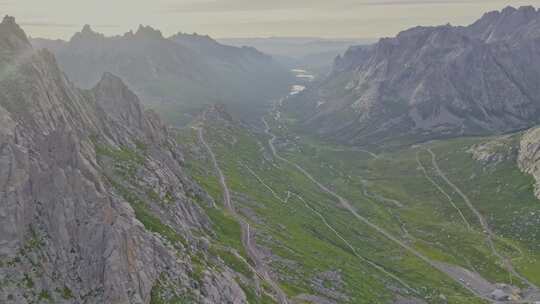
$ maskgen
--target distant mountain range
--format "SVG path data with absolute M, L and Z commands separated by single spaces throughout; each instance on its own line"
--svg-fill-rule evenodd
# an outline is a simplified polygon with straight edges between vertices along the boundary
M 336 56 L 343 54 L 351 45 L 368 45 L 376 42 L 376 39 L 330 39 L 311 37 L 271 37 L 269 38 L 235 38 L 219 39 L 219 41 L 228 44 L 238 46 L 249 46 L 254 47 L 261 51 L 271 55 L 278 61 L 287 66 L 294 68 L 300 68 L 309 69 L 315 73 L 324 72 L 331 67 L 332 63 Z
M 309 88 L 288 104 L 290 110 L 298 114 L 305 128 L 338 141 L 356 144 L 372 144 L 397 140 L 403 142 L 420 141 L 444 137 L 503 133 L 527 128 L 540 122 L 540 14 L 534 7 L 508 8 L 488 13 L 472 25 L 465 27 L 447 25 L 432 27 L 416 27 L 400 33 L 394 38 L 381 39 L 377 44 L 367 47 L 351 47 L 343 56 L 336 59 L 331 75 L 320 83 Z
M 35 302 L 68 303 L 148 303 L 175 297 L 180 293 L 204 303 L 247 303 L 242 289 L 230 276 L 230 272 L 210 269 L 200 270 L 200 283 L 194 286 L 192 265 L 187 248 L 200 252 L 196 243 L 189 245 L 194 235 L 204 235 L 212 225 L 206 214 L 195 201 L 209 200 L 209 196 L 185 173 L 181 147 L 177 144 L 175 132 L 163 124 L 155 113 L 143 109 L 137 96 L 116 76 L 106 72 L 92 89 L 82 90 L 74 87 L 61 70 L 52 54 L 46 50 L 34 50 L 23 31 L 12 17 L 6 17 L 0 25 L 0 170 L 2 201 L 0 208 L 0 276 L 1 280 L 0 303 L 31 303 Z
M 122 36 L 106 37 L 86 26 L 69 41 L 29 39 L 12 17 L 6 16 L 0 24 L 0 303 L 113 303 L 124 304 L 189 303 L 213 304 L 294 303 L 336 304 L 341 303 L 421 304 L 428 303 L 537 303 L 540 299 L 540 206 L 533 192 L 540 198 L 540 128 L 517 134 L 412 145 L 395 151 L 337 145 L 294 132 L 295 123 L 334 140 L 354 144 L 420 141 L 451 136 L 500 133 L 532 126 L 540 121 L 540 13 L 529 7 L 490 13 L 469 27 L 418 27 L 372 46 L 353 47 L 335 60 L 332 73 L 322 82 L 299 70 L 295 96 L 271 104 L 268 99 L 287 95 L 290 73 L 272 58 L 252 48 L 223 45 L 206 36 L 181 34 L 165 39 L 158 30 L 143 26 Z M 209 106 L 186 128 L 171 128 L 152 110 L 145 109 L 133 88 L 177 125 L 184 122 L 210 102 L 227 104 Z M 258 121 L 255 125 L 236 120 L 228 111 Z M 122 75 L 128 83 L 109 71 Z
M 76 33 L 69 41 L 37 39 L 31 41 L 35 48 L 47 48 L 54 53 L 61 67 L 76 84 L 86 88 L 94 86 L 104 72 L 111 72 L 121 77 L 133 88 L 143 101 L 163 114 L 168 121 L 174 124 L 182 124 L 190 120 L 192 115 L 205 106 L 214 103 L 223 103 L 229 105 L 232 112 L 242 115 L 277 95 L 285 93 L 291 76 L 288 71 L 270 57 L 250 47 L 235 47 L 223 45 L 207 36 L 180 33 L 166 39 L 159 30 L 146 26 L 140 26 L 136 32 L 129 32 L 121 36 L 107 37 L 92 30 L 87 24 L 80 32 Z

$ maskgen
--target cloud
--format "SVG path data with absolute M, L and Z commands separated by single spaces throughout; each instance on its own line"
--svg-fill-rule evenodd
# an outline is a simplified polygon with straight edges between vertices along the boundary
M 20 25 L 24 27 L 53 28 L 76 29 L 82 28 L 82 24 L 57 23 L 51 22 L 24 22 L 24 21 L 19 23 Z M 117 28 L 120 26 L 118 25 L 109 25 L 105 24 L 101 25 L 97 24 L 99 25 L 93 25 L 93 27 L 98 28 Z
M 479 4 L 493 2 L 493 0 L 394 0 L 380 1 L 372 0 L 366 1 L 344 0 L 336 0 L 332 1 L 324 0 L 298 0 L 294 1 L 288 0 L 275 0 L 271 1 L 263 0 L 208 0 L 206 1 L 176 3 L 167 5 L 159 10 L 162 12 L 184 13 L 232 12 L 249 11 L 262 11 L 288 9 L 336 10 L 343 9 L 347 9 L 351 7 L 382 6 L 406 6 L 429 5 L 450 5 Z
M 399 31 L 415 25 L 434 25 L 448 23 L 463 25 L 469 24 L 486 12 L 502 8 L 508 5 L 518 6 L 525 4 L 540 5 L 540 0 L 151 0 L 94 0 L 90 1 L 56 0 L 0 0 L 0 10 L 15 16 L 29 31 L 33 36 L 57 37 L 68 38 L 85 23 L 96 24 L 95 28 L 108 35 L 113 35 L 125 32 L 141 23 L 150 24 L 161 29 L 168 35 L 179 31 L 198 32 L 222 37 L 233 36 L 288 36 L 293 35 L 355 37 L 391 36 Z
M 209 1 L 178 3 L 168 5 L 161 9 L 162 11 L 171 12 L 199 13 L 208 12 L 220 12 L 243 11 L 259 11 L 285 9 L 295 9 L 313 6 L 318 7 L 326 1 L 316 0 L 312 2 L 302 0 L 298 1 L 278 0 L 271 1 L 251 0 L 235 0 L 225 1 L 209 0 Z
M 485 3 L 492 0 L 431 0 L 395 0 L 393 1 L 365 1 L 355 2 L 359 6 L 392 6 L 421 5 L 445 5 L 472 4 Z
M 64 24 L 58 23 L 40 22 L 20 22 L 19 24 L 24 27 L 40 27 L 59 28 L 76 28 L 80 25 L 74 24 Z

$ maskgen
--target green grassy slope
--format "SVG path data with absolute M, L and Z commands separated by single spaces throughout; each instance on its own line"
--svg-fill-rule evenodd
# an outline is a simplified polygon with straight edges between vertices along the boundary
M 293 298 L 303 294 L 325 296 L 341 303 L 390 303 L 396 293 L 422 298 L 431 303 L 441 302 L 444 297 L 451 303 L 467 303 L 482 302 L 446 275 L 431 267 L 355 218 L 294 167 L 272 158 L 267 142 L 268 136 L 228 122 L 218 121 L 204 127 L 207 140 L 216 154 L 233 193 L 234 204 L 239 211 L 256 229 L 257 243 L 271 252 L 267 259 L 283 289 Z M 481 227 L 463 201 L 435 172 L 425 147 L 409 148 L 385 154 L 376 159 L 364 152 L 343 150 L 311 140 L 299 138 L 274 124 L 280 136 L 289 140 L 278 142 L 278 148 L 283 156 L 300 164 L 320 181 L 350 201 L 360 214 L 431 259 L 474 270 L 493 283 L 512 283 L 523 286 L 519 280 L 510 276 L 490 250 Z M 498 250 L 513 259 L 514 266 L 531 281 L 540 284 L 538 274 L 534 269 L 539 269 L 536 226 L 523 226 L 523 219 L 540 209 L 540 205 L 531 193 L 532 179 L 519 172 L 512 158 L 489 168 L 473 160 L 468 150 L 470 146 L 487 139 L 476 138 L 440 142 L 429 144 L 436 154 L 440 167 L 471 199 L 490 224 L 497 235 L 495 243 Z M 186 160 L 192 174 L 220 203 L 219 185 L 214 174 L 205 167 L 209 161 L 198 144 L 195 132 L 186 130 L 179 141 L 190 148 Z M 420 168 L 417 156 L 428 176 L 450 195 L 455 206 L 433 185 Z M 327 273 L 338 273 L 337 286 L 323 279 Z

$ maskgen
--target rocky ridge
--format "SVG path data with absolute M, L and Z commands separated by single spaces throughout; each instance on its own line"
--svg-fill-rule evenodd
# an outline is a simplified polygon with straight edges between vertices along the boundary
M 320 84 L 311 87 L 289 104 L 289 108 L 301 116 L 304 127 L 338 141 L 356 144 L 378 143 L 405 138 L 412 142 L 454 136 L 496 134 L 525 129 L 539 122 L 540 102 L 540 87 L 535 80 L 540 76 L 538 52 L 540 37 L 540 14 L 534 7 L 508 8 L 501 11 L 488 13 L 472 25 L 465 27 L 447 25 L 432 27 L 417 27 L 401 32 L 394 38 L 385 38 L 370 47 L 352 47 L 341 57 L 337 58 L 331 75 Z
M 208 267 L 206 263 L 193 259 L 194 255 L 205 256 L 212 233 L 211 222 L 197 202 L 211 201 L 210 197 L 184 173 L 182 150 L 176 141 L 174 132 L 163 124 L 155 113 L 144 111 L 137 96 L 116 76 L 106 73 L 95 87 L 89 90 L 78 90 L 66 77 L 49 51 L 33 49 L 24 33 L 12 17 L 5 17 L 0 28 L 0 165 L 0 303 L 35 303 L 45 301 L 60 303 L 149 303 L 153 300 L 168 301 L 184 299 L 200 303 L 246 303 L 246 296 L 234 278 L 237 274 L 225 267 Z
M 525 133 L 521 139 L 520 143 L 518 160 L 518 164 L 520 168 L 523 172 L 527 173 L 533 176 L 536 181 L 535 194 L 540 200 L 540 132 L 540 128 L 533 128 Z
M 68 41 L 37 39 L 31 41 L 36 48 L 46 48 L 55 54 L 61 67 L 72 81 L 84 88 L 90 88 L 97 82 L 103 73 L 110 72 L 122 78 L 137 94 L 147 104 L 158 110 L 169 123 L 179 125 L 188 121 L 206 106 L 218 102 L 228 104 L 230 109 L 243 115 L 247 108 L 278 96 L 287 90 L 289 72 L 283 68 L 270 57 L 251 48 L 242 48 L 223 45 L 207 36 L 180 33 L 171 37 L 164 37 L 160 30 L 142 25 L 135 31 L 131 31 L 122 35 L 109 37 L 94 31 L 88 24 Z

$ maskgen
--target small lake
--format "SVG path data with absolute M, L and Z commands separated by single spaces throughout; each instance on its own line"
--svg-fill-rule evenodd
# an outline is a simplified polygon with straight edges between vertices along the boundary
M 290 91 L 290 95 L 296 95 L 305 90 L 308 83 L 313 81 L 316 77 L 307 71 L 307 70 L 299 68 L 295 68 L 297 69 L 292 69 L 291 72 L 295 75 L 297 82 L 297 83 L 291 86 Z

